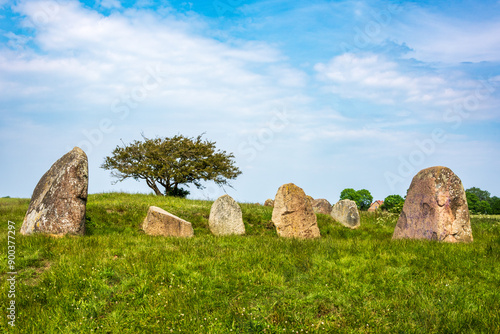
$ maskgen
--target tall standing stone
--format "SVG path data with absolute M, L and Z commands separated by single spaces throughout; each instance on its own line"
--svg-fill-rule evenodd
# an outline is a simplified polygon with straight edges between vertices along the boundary
M 449 168 L 438 166 L 421 170 L 412 180 L 404 205 L 393 234 L 393 239 L 409 238 L 414 239 L 425 239 L 449 242 L 473 242 L 468 206 L 465 192 L 461 180 Z
M 184 220 L 156 206 L 149 207 L 147 215 L 143 222 L 142 227 L 146 234 L 155 236 L 190 237 L 194 236 L 194 232 L 191 223 Z
M 210 211 L 209 222 L 209 228 L 214 235 L 233 235 L 231 234 L 241 235 L 245 234 L 245 228 L 242 217 L 242 212 L 240 207 L 236 201 L 233 198 L 226 194 L 218 198 L 213 204 Z
M 305 192 L 299 187 L 291 183 L 280 186 L 278 190 L 275 198 L 272 216 L 272 220 L 277 229 L 278 235 L 282 237 L 301 238 L 315 238 L 320 237 L 320 232 L 317 223 L 317 219 L 312 207 L 312 203 L 306 196 Z
M 348 199 L 344 199 L 336 203 L 332 208 L 331 214 L 332 218 L 343 225 L 352 229 L 357 229 L 360 225 L 360 217 L 356 202 Z
M 56 161 L 46 173 L 42 177 L 35 188 L 25 217 L 21 228 L 20 233 L 26 235 L 37 233 L 60 235 L 70 234 L 81 235 L 85 234 L 85 216 L 88 191 L 88 162 L 86 154 L 80 148 L 76 147 Z

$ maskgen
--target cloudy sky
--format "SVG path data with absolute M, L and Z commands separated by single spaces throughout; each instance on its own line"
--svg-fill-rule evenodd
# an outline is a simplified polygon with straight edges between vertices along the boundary
M 144 0 L 52 1 L 0 1 L 0 196 L 30 197 L 39 179 L 57 159 L 77 145 L 86 151 L 89 158 L 89 192 L 120 191 L 149 193 L 149 187 L 133 180 L 114 184 L 110 172 L 99 168 L 105 158 L 118 145 L 146 137 L 182 135 L 193 137 L 203 133 L 221 149 L 233 153 L 243 174 L 232 182 L 234 188 L 221 189 L 209 182 L 204 190 L 191 189 L 191 198 L 214 199 L 226 192 L 241 202 L 261 202 L 274 196 L 279 186 L 292 181 L 314 197 L 336 202 L 343 188 L 368 189 L 377 200 L 392 194 L 405 195 L 413 176 L 424 167 L 447 165 L 461 178 L 465 188 L 476 186 L 500 197 L 500 1 L 306 1 L 277 0 L 153 1 Z

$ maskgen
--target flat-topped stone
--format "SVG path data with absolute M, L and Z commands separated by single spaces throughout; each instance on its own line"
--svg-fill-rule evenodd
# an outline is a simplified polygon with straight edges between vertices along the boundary
M 185 237 L 191 237 L 195 235 L 191 223 L 180 218 L 156 206 L 150 206 L 146 217 L 142 224 L 142 228 L 147 235 L 162 236 Z

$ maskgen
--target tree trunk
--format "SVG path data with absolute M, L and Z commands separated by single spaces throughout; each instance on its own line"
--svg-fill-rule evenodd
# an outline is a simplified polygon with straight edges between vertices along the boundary
M 160 191 L 156 185 L 155 181 L 154 180 L 146 179 L 147 184 L 150 188 L 154 190 L 155 194 L 158 196 L 164 196 L 164 194 Z

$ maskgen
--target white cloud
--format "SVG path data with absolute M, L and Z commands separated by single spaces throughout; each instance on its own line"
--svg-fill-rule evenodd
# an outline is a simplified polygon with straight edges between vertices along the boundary
M 8 116 L 13 105 L 12 114 L 17 116 L 16 133 L 26 139 L 46 135 L 46 131 L 23 126 L 23 119 L 35 119 L 46 128 L 57 134 L 60 152 L 86 141 L 94 143 L 92 150 L 88 150 L 93 176 L 90 182 L 91 192 L 110 184 L 109 175 L 98 168 L 101 159 L 123 140 L 127 142 L 138 138 L 143 130 L 147 136 L 167 136 L 179 133 L 190 136 L 208 131 L 207 137 L 218 142 L 224 150 L 236 152 L 239 144 L 247 139 L 241 129 L 259 127 L 259 123 L 268 121 L 276 107 L 288 104 L 299 107 L 309 99 L 300 89 L 308 76 L 288 65 L 278 50 L 258 41 L 233 40 L 226 42 L 208 38 L 198 17 L 160 15 L 148 10 L 125 10 L 106 17 L 75 2 L 27 1 L 19 4 L 15 9 L 26 18 L 24 23 L 36 29 L 31 42 L 35 49 L 0 49 L 0 111 Z M 131 95 L 138 94 L 149 74 L 148 69 L 158 72 L 162 82 L 158 87 L 147 92 L 145 98 L 131 99 Z M 107 119 L 111 121 L 113 132 L 99 132 L 100 122 Z M 18 150 L 40 149 L 34 146 L 35 139 L 18 145 Z
M 269 101 L 273 103 L 289 99 L 296 100 L 296 94 L 287 97 L 282 88 L 304 86 L 305 74 L 284 64 L 278 51 L 263 43 L 238 41 L 230 44 L 203 37 L 189 27 L 197 25 L 196 21 L 191 25 L 172 16 L 163 17 L 146 10 L 131 10 L 105 17 L 92 10 L 82 8 L 77 2 L 69 2 L 62 5 L 56 2 L 44 1 L 21 2 L 17 8 L 26 18 L 26 25 L 34 21 L 37 15 L 48 12 L 43 25 L 39 26 L 33 41 L 42 49 L 41 53 L 25 52 L 21 53 L 3 52 L 0 56 L 0 70 L 6 79 L 0 81 L 0 85 L 9 87 L 10 98 L 38 92 L 38 95 L 57 94 L 64 91 L 76 100 L 80 98 L 93 102 L 110 104 L 116 97 L 125 93 L 142 81 L 146 68 L 159 66 L 165 79 L 160 90 L 156 92 L 158 104 L 163 104 L 164 109 L 171 107 L 195 108 L 193 112 L 204 110 L 235 113 L 262 112 L 271 108 Z M 85 94 L 76 94 L 77 90 L 85 91 Z
M 430 12 L 421 8 L 414 8 L 406 10 L 400 20 L 393 27 L 391 34 L 392 38 L 406 43 L 414 52 L 409 53 L 408 57 L 414 57 L 422 61 L 452 63 L 489 61 L 496 62 L 500 61 L 500 15 L 496 18 L 475 20 L 469 20 L 462 18 L 452 17 Z
M 443 119 L 443 114 L 450 108 L 464 108 L 473 99 L 474 118 L 486 118 L 497 117 L 490 107 L 494 104 L 493 98 L 481 82 L 468 79 L 459 73 L 444 75 L 437 74 L 418 66 L 407 66 L 378 55 L 373 54 L 360 56 L 348 53 L 333 58 L 326 64 L 320 63 L 315 66 L 319 78 L 324 81 L 329 91 L 345 99 L 360 99 L 372 102 L 379 105 L 397 106 L 402 109 L 413 111 L 418 117 L 423 118 Z M 478 88 L 482 94 L 477 95 Z
M 83 140 L 96 142 L 90 157 L 90 192 L 118 189 L 133 191 L 149 191 L 145 186 L 132 182 L 111 188 L 109 173 L 98 168 L 103 159 L 118 144 L 138 139 L 142 131 L 149 137 L 182 134 L 192 137 L 204 132 L 223 149 L 235 153 L 240 164 L 245 164 L 245 176 L 238 183 L 241 198 L 257 200 L 262 195 L 263 185 L 275 191 L 280 182 L 308 182 L 319 190 L 329 191 L 338 186 L 337 181 L 363 183 L 352 174 L 368 167 L 375 174 L 393 164 L 389 159 L 412 149 L 413 138 L 425 138 L 429 131 L 419 115 L 444 110 L 446 106 L 464 100 L 477 84 L 461 74 L 434 71 L 423 64 L 372 54 L 339 56 L 315 67 L 318 76 L 310 76 L 291 63 L 310 63 L 317 59 L 329 59 L 332 54 L 319 48 L 302 53 L 299 58 L 311 55 L 311 59 L 296 60 L 297 54 L 281 54 L 287 46 L 262 42 L 254 34 L 246 40 L 244 28 L 236 34 L 243 39 L 234 39 L 228 30 L 212 31 L 211 22 L 193 13 L 181 14 L 168 7 L 156 11 L 136 8 L 114 10 L 107 16 L 74 1 L 21 1 L 15 8 L 24 19 L 23 25 L 33 27 L 34 34 L 20 36 L 16 26 L 6 36 L 12 43 L 0 49 L 0 113 L 2 117 L 2 140 L 10 151 L 5 153 L 5 159 L 27 167 L 23 173 L 30 177 L 21 188 L 13 177 L 3 189 L 13 189 L 19 193 L 3 194 L 27 196 L 47 167 L 61 155 Z M 276 111 L 285 106 L 292 117 L 284 128 L 269 135 Z M 141 95 L 145 80 L 151 85 L 151 70 L 161 77 L 161 84 Z M 15 163 L 2 166 L 2 175 L 17 175 Z M 112 132 L 99 132 L 101 120 L 111 120 Z M 312 32 L 318 20 L 311 18 L 300 24 Z M 35 160 L 39 169 L 27 171 Z M 278 24 L 275 34 L 282 33 L 283 25 Z M 322 87 L 336 94 L 323 94 Z M 328 184 L 316 180 L 320 178 L 329 179 Z M 127 117 L 115 109 L 128 111 Z M 239 150 L 241 143 L 246 144 L 245 151 Z M 497 101 L 489 100 L 484 102 L 498 105 Z M 339 30 L 333 36 L 346 34 Z
M 437 76 L 422 75 L 416 76 L 412 76 L 401 73 L 399 66 L 396 62 L 388 61 L 377 55 L 371 55 L 362 57 L 352 54 L 343 54 L 343 55 L 335 57 L 327 64 L 316 64 L 315 69 L 324 80 L 336 84 L 332 89 L 334 93 L 339 94 L 343 97 L 348 98 L 363 98 L 371 100 L 378 103 L 387 104 L 394 104 L 397 102 L 430 102 L 439 103 L 439 96 L 442 96 L 436 90 L 441 88 L 445 83 L 443 79 Z M 454 95 L 453 90 L 447 90 L 445 95 Z

